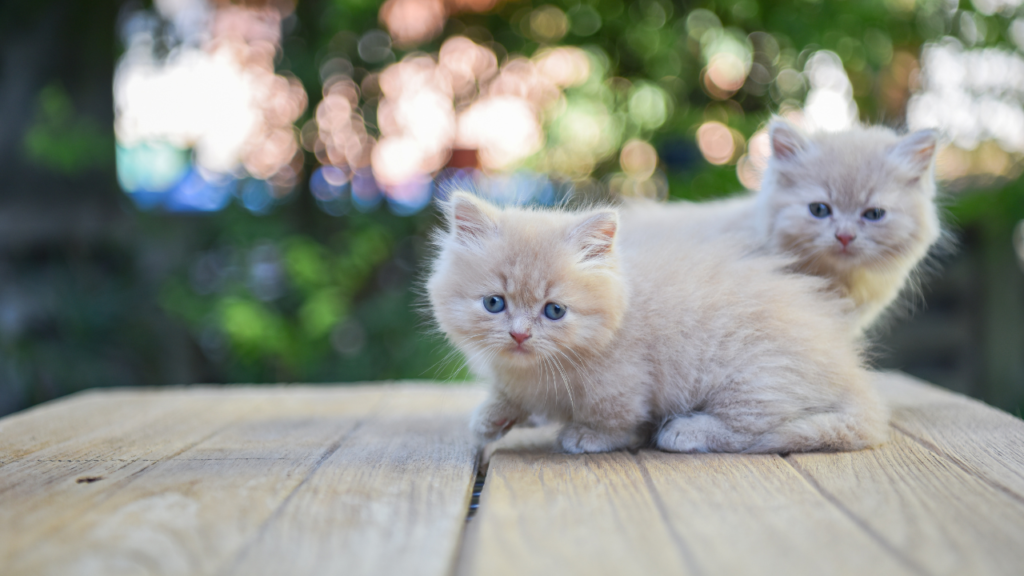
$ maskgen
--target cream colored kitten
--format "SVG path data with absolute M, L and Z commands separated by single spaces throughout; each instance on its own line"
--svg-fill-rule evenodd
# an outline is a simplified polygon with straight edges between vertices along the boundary
M 902 137 L 884 127 L 860 127 L 841 132 L 806 136 L 780 119 L 769 125 L 772 153 L 759 193 L 705 204 L 637 205 L 624 210 L 624 220 L 681 229 L 689 236 L 699 230 L 710 236 L 735 234 L 757 247 L 798 257 L 798 271 L 827 278 L 834 288 L 857 304 L 858 330 L 867 329 L 898 296 L 941 233 L 935 202 L 935 187 L 932 170 L 937 134 L 929 129 Z
M 493 383 L 489 398 L 476 412 L 470 426 L 481 440 L 492 440 L 534 415 L 565 424 L 558 438 L 564 451 L 575 453 L 608 451 L 653 441 L 664 451 L 778 452 L 858 449 L 880 443 L 886 435 L 886 413 L 869 382 L 842 307 L 849 302 L 831 296 L 820 279 L 779 271 L 787 262 L 772 256 L 744 256 L 742 247 L 726 239 L 667 243 L 656 230 L 621 225 L 615 211 L 607 209 L 578 213 L 495 207 L 460 192 L 447 205 L 449 229 L 436 237 L 438 253 L 427 287 L 432 311 L 442 331 L 466 356 L 473 370 Z

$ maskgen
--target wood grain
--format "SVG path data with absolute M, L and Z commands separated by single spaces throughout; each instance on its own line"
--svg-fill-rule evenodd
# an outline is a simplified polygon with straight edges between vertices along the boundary
M 143 430 L 126 426 L 86 442 L 61 446 L 65 462 L 43 462 L 55 466 L 74 467 L 82 458 L 71 454 L 76 450 L 98 466 L 99 454 L 125 461 L 132 447 L 149 446 L 145 467 L 122 476 L 117 468 L 99 481 L 20 483 L 6 494 L 0 518 L 0 571 L 4 574 L 214 574 L 236 569 L 253 574 L 301 573 L 300 554 L 311 574 L 351 564 L 357 556 L 371 573 L 395 563 L 394 543 L 422 552 L 410 563 L 412 575 L 450 572 L 461 533 L 474 474 L 475 450 L 466 437 L 468 410 L 483 398 L 478 390 L 452 387 L 375 386 L 343 389 L 249 389 L 217 391 L 214 399 L 197 390 L 193 402 L 171 410 L 169 420 L 201 428 L 207 410 L 219 428 L 181 452 L 157 459 L 152 443 L 160 444 Z M 331 478 L 317 480 L 316 471 L 340 465 L 342 473 L 352 472 L 356 481 L 334 484 Z M 147 428 L 179 440 L 186 432 L 158 419 Z M 397 446 L 388 474 L 380 475 L 380 445 Z M 266 537 L 273 538 L 284 519 L 286 539 L 271 544 L 303 543 L 296 547 L 266 546 Z M 341 502 L 359 500 L 370 509 L 349 518 Z M 357 548 L 334 547 L 336 541 L 351 541 Z M 261 563 L 261 553 L 270 552 L 274 562 Z M 401 530 L 395 530 L 395 516 L 403 518 Z M 377 534 L 377 547 L 365 537 Z M 348 453 L 348 464 L 335 458 Z M 340 530 L 324 530 L 334 522 Z M 365 498 L 375 490 L 381 497 Z M 307 507 L 294 513 L 296 503 Z M 247 558 L 257 563 L 245 568 Z
M 888 443 L 881 448 L 850 453 L 789 455 L 786 459 L 827 497 L 880 541 L 885 542 L 920 573 L 939 575 L 984 574 L 1019 574 L 1024 563 L 1024 504 L 893 429 Z
M 87 510 L 142 474 L 157 462 L 187 450 L 266 402 L 265 396 L 259 396 L 240 390 L 227 394 L 211 389 L 195 389 L 186 393 L 168 392 L 160 403 L 138 412 L 119 420 L 110 415 L 118 413 L 117 400 L 110 403 L 111 410 L 90 406 L 93 423 L 86 422 L 86 431 L 78 437 L 34 452 L 0 469 L 0 531 L 8 535 L 0 538 L 0 561 L 8 560 L 33 537 L 47 534 L 51 527 Z
M 273 390 L 256 391 L 257 405 L 233 415 L 229 410 L 249 394 L 241 390 L 220 394 L 222 401 L 203 401 L 217 416 L 213 419 L 222 429 L 189 449 L 126 476 L 116 473 L 92 483 L 66 483 L 46 491 L 44 502 L 36 498 L 21 498 L 13 509 L 4 511 L 15 531 L 5 540 L 3 550 L 12 553 L 10 574 L 124 574 L 142 572 L 162 574 L 208 574 L 229 559 L 315 464 L 319 456 L 381 402 L 382 390 L 362 390 L 340 395 L 313 390 L 291 390 L 283 398 Z M 175 416 L 201 429 L 203 417 L 183 412 Z M 192 412 L 201 412 L 200 406 L 191 406 Z
M 943 390 L 900 374 L 885 374 L 879 378 L 879 388 L 886 397 L 893 410 L 893 425 L 899 430 L 917 440 L 930 449 L 945 456 L 966 470 L 1017 496 L 1024 502 L 1024 423 L 1020 419 L 975 400 Z
M 355 429 L 289 497 L 223 573 L 248 575 L 259 574 L 377 574 L 446 575 L 452 571 L 465 521 L 476 465 L 476 449 L 468 434 L 468 412 L 484 398 L 481 391 L 432 386 L 389 390 L 386 405 L 373 417 Z
M 459 574 L 515 575 L 530 574 L 697 574 L 664 523 L 659 510 L 632 455 L 626 452 L 586 455 L 559 454 L 539 444 L 537 431 L 522 433 L 523 444 L 530 448 L 519 449 L 514 436 L 492 455 L 478 514 L 472 521 L 459 567 Z
M 873 539 L 811 486 L 781 458 L 775 455 L 671 454 L 644 450 L 638 456 L 665 511 L 665 516 L 693 556 L 701 574 L 711 575 L 756 574 L 816 575 L 827 574 L 875 574 L 898 575 L 915 573 L 898 555 Z
M 0 466 L 23 458 L 40 450 L 85 436 L 99 433 L 111 427 L 123 426 L 126 419 L 136 419 L 150 417 L 165 409 L 173 394 L 167 391 L 159 393 L 155 392 L 130 390 L 91 390 L 65 397 L 4 418 L 0 420 Z
M 467 431 L 468 415 L 484 395 L 479 388 L 433 385 L 195 388 L 154 391 L 106 391 L 86 394 L 0 420 L 0 575 L 61 574 L 377 574 L 448 575 L 560 573 L 615 574 L 1014 574 L 1024 565 L 1024 422 L 981 404 L 898 375 L 879 375 L 878 385 L 894 410 L 891 442 L 877 449 L 845 454 L 761 455 L 681 455 L 649 451 L 573 456 L 554 449 L 554 427 L 515 431 L 483 453 L 490 466 L 478 514 L 466 525 L 465 518 L 478 455 Z

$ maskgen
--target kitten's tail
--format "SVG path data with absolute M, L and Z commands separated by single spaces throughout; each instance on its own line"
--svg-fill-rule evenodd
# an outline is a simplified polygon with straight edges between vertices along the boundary
M 839 410 L 817 413 L 790 421 L 762 435 L 746 452 L 759 453 L 780 453 L 822 451 L 843 451 L 858 450 L 883 444 L 888 435 L 889 413 L 879 397 L 871 390 L 849 399 Z

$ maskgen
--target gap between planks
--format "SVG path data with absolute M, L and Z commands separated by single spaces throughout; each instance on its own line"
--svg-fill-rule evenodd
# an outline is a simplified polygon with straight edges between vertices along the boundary
M 651 476 L 649 471 L 635 451 L 632 456 L 644 481 L 646 487 L 651 496 L 660 517 L 662 524 L 676 545 L 684 563 L 691 570 L 693 574 L 699 576 L 702 572 L 691 549 L 672 524 L 667 507 Z

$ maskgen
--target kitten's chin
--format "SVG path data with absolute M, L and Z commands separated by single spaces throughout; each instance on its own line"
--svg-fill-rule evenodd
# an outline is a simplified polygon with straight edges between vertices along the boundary
M 840 267 L 853 267 L 862 265 L 863 251 L 855 247 L 834 247 L 831 252 L 831 259 Z
M 503 348 L 496 354 L 495 359 L 500 363 L 509 368 L 518 369 L 525 369 L 534 367 L 538 363 L 536 351 L 531 347 L 522 347 L 512 346 Z
M 535 353 L 534 349 L 530 346 L 519 345 L 519 346 L 512 345 L 507 347 L 502 350 L 502 355 L 508 358 L 514 359 L 518 361 L 520 360 L 531 359 L 534 357 Z

